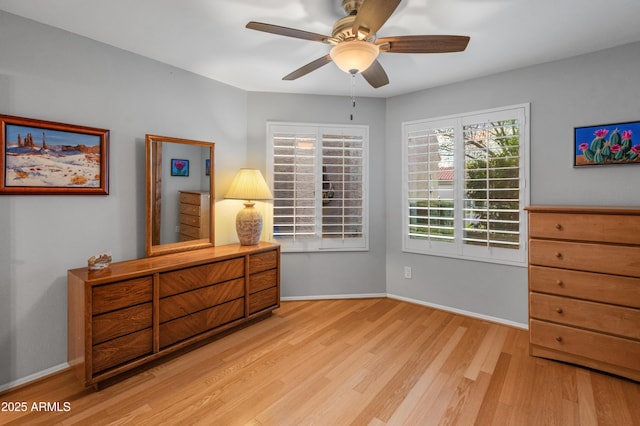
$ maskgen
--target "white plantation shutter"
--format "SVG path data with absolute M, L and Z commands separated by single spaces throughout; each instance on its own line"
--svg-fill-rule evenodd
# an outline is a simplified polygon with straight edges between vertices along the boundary
M 431 123 L 428 127 L 421 124 L 407 127 L 405 152 L 406 170 L 407 222 L 408 248 L 418 248 L 426 246 L 446 252 L 453 252 L 455 221 L 454 198 L 454 131 L 453 122 L 440 121 Z
M 404 204 L 407 208 L 404 221 L 405 235 L 403 247 L 405 251 L 514 264 L 526 264 L 526 217 L 523 210 L 528 201 L 528 192 L 525 185 L 528 171 L 528 104 L 506 108 L 434 120 L 425 120 L 403 124 L 404 156 L 403 162 Z
M 332 250 L 366 250 L 368 246 L 366 187 L 367 167 L 367 147 L 368 129 L 364 126 L 344 126 L 336 127 L 280 123 L 269 123 L 268 134 L 271 151 L 268 173 L 274 195 L 272 225 L 273 237 L 282 244 L 283 251 Z
M 322 136 L 322 227 L 323 247 L 351 246 L 356 247 L 364 244 L 364 134 L 349 134 L 329 132 L 324 131 Z
M 517 117 L 501 121 L 498 115 L 494 120 L 484 116 L 484 121 L 477 122 L 473 120 L 463 125 L 465 168 L 464 178 L 465 186 L 463 197 L 464 230 L 463 237 L 464 243 L 475 247 L 492 248 L 519 249 L 523 243 L 521 239 L 521 210 L 520 201 L 523 197 L 520 168 L 520 121 Z
M 285 133 L 279 132 L 272 135 L 273 149 L 272 185 L 273 203 L 273 238 L 289 238 L 293 240 L 315 237 L 316 223 L 315 186 L 316 174 L 315 156 L 317 143 L 315 134 L 295 133 Z

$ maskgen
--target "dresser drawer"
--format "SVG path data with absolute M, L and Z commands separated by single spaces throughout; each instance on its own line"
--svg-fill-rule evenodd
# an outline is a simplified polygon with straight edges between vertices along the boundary
M 531 318 L 530 323 L 530 338 L 532 344 L 581 357 L 598 361 L 637 371 L 640 369 L 640 342 L 622 338 L 550 323 Z
M 275 268 L 277 267 L 278 255 L 277 251 L 273 250 L 274 251 L 270 251 L 252 255 L 249 256 L 249 271 L 251 274 L 269 269 Z
M 584 241 L 619 243 L 624 244 L 640 244 L 640 234 L 638 234 L 638 216 L 628 215 L 594 214 L 550 213 L 529 212 L 529 237 L 534 238 L 545 238 Z
M 122 308 L 151 301 L 153 296 L 153 290 L 152 277 L 148 276 L 135 279 L 93 287 L 92 292 L 92 314 L 99 314 Z
M 201 198 L 201 193 L 180 192 L 180 203 L 184 203 L 193 205 L 200 206 Z
M 277 269 L 272 269 L 262 272 L 253 274 L 250 276 L 249 293 L 254 293 L 268 288 L 277 286 Z
M 92 347 L 92 371 L 94 374 L 142 356 L 152 353 L 153 349 L 152 332 L 151 328 L 144 330 L 111 340 Z
M 574 299 L 537 293 L 530 293 L 530 316 L 534 318 L 587 329 L 604 332 L 634 339 L 640 339 L 640 310 L 636 309 Z
M 203 265 L 160 274 L 160 297 L 164 297 L 225 281 L 239 278 L 244 276 L 244 257 Z
M 191 225 L 186 225 L 181 223 L 179 226 L 180 234 L 182 234 L 189 237 L 194 239 L 198 239 L 201 238 L 201 231 L 199 227 L 189 226 Z
M 188 204 L 181 203 L 179 209 L 180 214 L 184 214 L 188 215 L 197 216 L 199 217 L 200 213 L 200 206 L 196 205 Z
M 118 337 L 153 326 L 152 325 L 152 302 L 144 304 L 122 309 L 99 315 L 93 317 L 92 326 L 92 341 L 94 345 Z
M 163 348 L 177 342 L 184 340 L 211 329 L 240 318 L 244 317 L 244 298 L 242 298 L 216 306 L 212 308 L 189 315 L 164 323 L 160 325 L 160 347 Z
M 200 227 L 200 217 L 198 216 L 184 214 L 180 214 L 179 216 L 180 224 L 188 225 L 194 227 Z
M 249 313 L 252 314 L 268 307 L 272 307 L 278 305 L 278 289 L 275 287 L 271 288 L 254 293 L 249 296 Z
M 559 241 L 535 240 L 530 240 L 529 255 L 530 264 L 570 269 L 630 276 L 640 277 L 640 246 L 607 245 L 601 244 L 578 243 Z
M 244 297 L 244 278 L 238 279 L 182 293 L 169 297 L 160 300 L 159 317 L 159 321 L 162 323 L 232 300 Z
M 531 291 L 554 294 L 571 297 L 632 307 L 640 308 L 640 278 L 626 277 L 545 267 L 532 265 L 529 269 L 529 287 Z

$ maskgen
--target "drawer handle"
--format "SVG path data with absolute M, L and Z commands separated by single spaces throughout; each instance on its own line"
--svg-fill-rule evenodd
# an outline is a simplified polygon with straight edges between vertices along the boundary
M 563 281 L 559 280 L 556 280 L 556 284 L 560 287 L 563 287 L 564 285 Z
M 563 228 L 561 224 L 557 223 L 555 226 L 555 227 L 557 230 L 561 230 Z
M 554 339 L 558 342 L 561 343 L 563 342 L 563 338 L 560 336 L 558 336 Z
M 555 255 L 556 258 L 562 258 L 562 253 L 558 252 L 556 252 Z
M 556 311 L 558 314 L 562 314 L 563 313 L 563 309 L 559 307 L 559 308 L 556 309 Z

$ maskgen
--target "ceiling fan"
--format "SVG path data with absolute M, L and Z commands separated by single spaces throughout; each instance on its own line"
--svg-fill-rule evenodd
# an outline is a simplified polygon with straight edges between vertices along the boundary
M 325 43 L 333 46 L 330 53 L 305 65 L 285 76 L 282 80 L 295 80 L 333 61 L 343 71 L 353 74 L 360 72 L 369 84 L 376 89 L 389 83 L 387 74 L 377 59 L 379 52 L 400 53 L 443 53 L 464 51 L 470 39 L 468 36 L 446 35 L 418 35 L 396 36 L 377 38 L 376 34 L 397 8 L 401 0 L 342 0 L 344 10 L 348 15 L 340 19 L 334 24 L 331 37 L 324 35 L 292 28 L 252 21 L 247 24 L 245 28 L 301 39 Z

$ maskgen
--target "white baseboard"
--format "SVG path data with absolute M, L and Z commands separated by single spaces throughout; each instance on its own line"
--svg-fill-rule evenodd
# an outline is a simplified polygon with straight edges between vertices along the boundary
M 436 304 L 415 299 L 395 295 L 391 294 L 387 294 L 387 297 L 407 302 L 421 305 L 437 309 L 475 318 L 497 323 L 518 328 L 528 330 L 528 324 L 525 324 L 508 320 L 502 318 L 494 317 L 469 311 L 467 311 L 443 305 Z
M 281 301 L 293 301 L 343 299 L 374 298 L 382 298 L 386 297 L 437 309 L 488 321 L 527 330 L 529 325 L 521 323 L 481 314 L 469 311 L 462 310 L 443 305 L 436 304 L 406 297 L 385 293 L 369 293 L 367 294 L 351 294 L 321 295 L 301 296 L 281 297 Z
M 14 388 L 33 381 L 37 380 L 41 378 L 60 371 L 69 368 L 69 364 L 65 362 L 56 366 L 51 367 L 47 369 L 37 372 L 25 377 L 0 385 L 0 392 Z
M 351 299 L 374 298 L 383 298 L 387 297 L 387 293 L 367 293 L 365 294 L 348 294 L 326 295 L 305 296 L 301 296 L 281 297 L 281 301 L 294 301 L 317 300 L 340 299 Z

